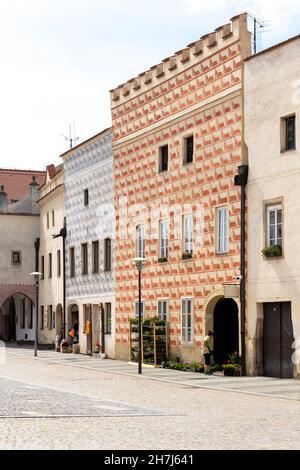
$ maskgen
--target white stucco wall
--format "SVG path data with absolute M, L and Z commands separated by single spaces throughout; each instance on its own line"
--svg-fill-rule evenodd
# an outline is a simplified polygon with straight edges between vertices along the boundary
M 42 344 L 54 344 L 56 335 L 59 329 L 59 319 L 56 314 L 57 312 L 57 306 L 63 307 L 63 241 L 62 237 L 54 239 L 52 235 L 58 234 L 64 225 L 65 209 L 64 198 L 63 173 L 62 171 L 51 180 L 48 179 L 46 185 L 40 190 L 40 264 L 41 262 L 41 257 L 44 256 L 45 268 L 44 279 L 40 281 L 40 304 L 39 312 L 41 312 L 41 306 L 44 306 L 44 327 L 42 330 L 39 323 L 39 342 Z M 47 311 L 49 306 L 52 306 L 52 312 L 55 317 L 55 327 L 50 329 L 48 325 Z M 57 267 L 57 251 L 60 250 L 61 270 L 60 276 L 58 276 Z M 50 252 L 52 255 L 52 277 L 48 278 L 49 256 Z M 52 222 L 52 210 L 55 215 L 54 226 Z M 49 228 L 47 228 L 47 214 L 49 214 Z
M 262 357 L 258 354 L 261 342 L 262 303 L 267 302 L 291 302 L 295 340 L 300 340 L 300 253 L 298 249 L 298 243 L 300 239 L 300 225 L 299 221 L 300 205 L 300 38 L 290 42 L 251 59 L 245 63 L 245 138 L 249 156 L 248 215 L 248 272 L 247 295 L 248 345 L 249 372 L 255 374 L 260 370 Z M 283 203 L 283 258 L 267 259 L 262 256 L 261 251 L 265 247 L 264 204 L 281 199 Z M 297 150 L 281 153 L 281 118 L 296 113 L 297 141 Z

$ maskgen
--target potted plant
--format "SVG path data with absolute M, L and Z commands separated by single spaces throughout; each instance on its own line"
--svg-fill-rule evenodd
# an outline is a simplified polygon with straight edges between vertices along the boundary
M 262 255 L 266 257 L 267 258 L 277 257 L 281 257 L 282 255 L 282 247 L 279 245 L 275 245 L 273 246 L 269 246 L 262 250 Z
M 100 351 L 100 345 L 99 341 L 97 341 L 94 348 L 94 353 L 99 353 Z
M 237 367 L 239 367 L 235 364 L 229 364 L 231 363 L 223 365 L 224 372 L 224 376 L 229 376 L 234 377 L 236 373 Z
M 191 251 L 186 251 L 182 254 L 182 258 L 183 260 L 190 259 L 193 257 L 193 252 Z

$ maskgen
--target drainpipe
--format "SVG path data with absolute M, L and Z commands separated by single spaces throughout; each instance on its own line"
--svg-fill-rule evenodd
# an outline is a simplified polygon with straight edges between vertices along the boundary
M 241 354 L 241 374 L 246 375 L 246 302 L 246 281 L 245 277 L 246 271 L 246 189 L 248 178 L 249 167 L 246 165 L 238 166 L 238 174 L 234 179 L 235 186 L 241 186 L 241 206 L 240 210 L 241 216 L 240 232 L 241 230 L 240 253 L 240 303 L 241 309 L 240 316 Z
M 105 339 L 104 322 L 104 308 L 103 303 L 100 304 L 101 326 L 101 353 L 104 354 L 105 354 Z
M 60 231 L 60 233 L 56 235 L 52 235 L 53 239 L 57 238 L 62 237 L 63 243 L 63 332 L 64 338 L 61 339 L 66 339 L 66 240 L 67 234 L 66 221 L 63 228 Z
M 38 342 L 38 323 L 39 314 L 38 316 L 39 308 L 39 280 L 38 276 L 36 276 L 35 281 L 35 353 L 34 353 L 36 358 L 37 354 Z M 39 271 L 39 258 L 40 242 L 40 238 L 37 238 L 34 244 L 35 248 L 35 269 L 38 274 Z

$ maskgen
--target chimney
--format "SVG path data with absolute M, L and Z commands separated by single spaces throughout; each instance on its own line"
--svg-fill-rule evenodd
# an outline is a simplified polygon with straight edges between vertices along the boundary
M 32 202 L 36 203 L 36 200 L 37 202 L 39 196 L 38 191 L 39 185 L 36 180 L 36 177 L 34 176 L 32 176 L 32 181 L 29 186 L 29 192 L 31 195 Z
M 0 189 L 0 212 L 3 213 L 7 213 L 7 195 L 4 190 L 4 186 L 1 186 Z

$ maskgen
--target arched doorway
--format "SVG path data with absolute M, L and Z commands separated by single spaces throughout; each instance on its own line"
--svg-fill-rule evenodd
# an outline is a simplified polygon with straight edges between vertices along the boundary
M 31 298 L 21 292 L 16 292 L 4 301 L 0 308 L 0 340 L 8 342 L 21 341 L 30 342 L 34 341 L 35 334 L 34 332 L 35 328 L 34 321 L 34 305 Z
M 62 322 L 63 324 L 62 317 L 62 305 L 60 304 L 58 304 L 56 308 L 56 335 L 61 335 L 62 333 L 62 329 L 63 327 Z
M 75 339 L 79 341 L 79 310 L 77 304 L 73 304 L 69 306 L 68 325 L 67 338 L 69 341 L 73 341 Z M 73 338 L 69 336 L 69 333 L 70 329 L 74 329 L 74 336 Z
M 238 307 L 236 302 L 232 299 L 224 299 L 219 300 L 215 307 L 213 319 L 214 341 L 214 363 L 221 364 L 227 363 L 229 354 L 239 351 L 239 328 Z

